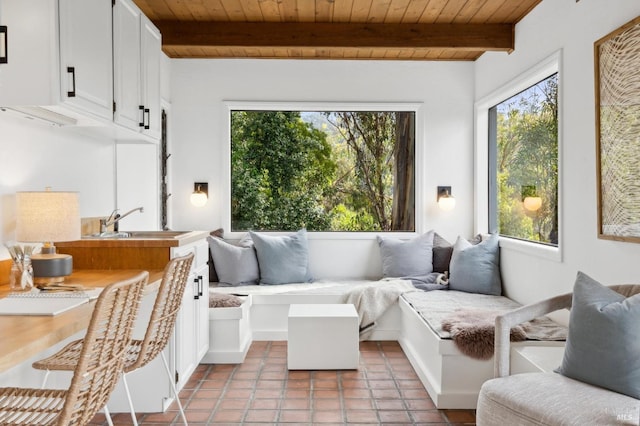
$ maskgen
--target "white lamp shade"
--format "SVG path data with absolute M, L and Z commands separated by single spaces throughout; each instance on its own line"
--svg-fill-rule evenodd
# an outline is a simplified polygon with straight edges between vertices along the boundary
M 541 208 L 542 204 L 542 200 L 541 197 L 533 196 L 528 196 L 530 197 L 525 197 L 523 201 L 523 205 L 526 210 L 531 211 L 531 212 L 536 211 Z
M 438 204 L 441 210 L 446 211 L 450 211 L 454 209 L 456 204 L 456 202 L 455 198 L 449 195 L 445 196 L 440 196 L 439 201 L 438 199 Z
M 79 212 L 78 192 L 71 192 L 43 191 L 45 192 L 16 192 L 16 240 L 24 242 L 48 242 L 73 241 L 81 238 L 81 222 Z
M 208 198 L 206 193 L 201 191 L 196 191 L 191 194 L 190 199 L 191 203 L 195 206 L 200 207 L 206 205 Z

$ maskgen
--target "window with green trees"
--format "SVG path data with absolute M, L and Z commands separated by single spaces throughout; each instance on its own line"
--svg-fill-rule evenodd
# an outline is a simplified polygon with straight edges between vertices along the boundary
M 231 161 L 231 231 L 253 230 L 290 231 L 304 227 L 310 231 L 415 231 L 415 164 L 415 111 L 296 111 L 230 110 Z
M 489 109 L 489 182 L 490 230 L 504 236 L 558 246 L 558 238 L 558 75 L 555 73 L 523 91 L 503 101 Z

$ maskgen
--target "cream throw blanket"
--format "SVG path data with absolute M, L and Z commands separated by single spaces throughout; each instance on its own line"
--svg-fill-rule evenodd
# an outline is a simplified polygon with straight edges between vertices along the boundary
M 397 302 L 401 294 L 410 291 L 417 291 L 411 282 L 407 280 L 392 279 L 390 280 L 383 280 L 363 286 L 359 286 L 349 291 L 343 295 L 343 303 L 354 305 L 359 317 L 360 331 L 360 340 L 367 340 L 375 327 L 377 319 L 393 304 Z

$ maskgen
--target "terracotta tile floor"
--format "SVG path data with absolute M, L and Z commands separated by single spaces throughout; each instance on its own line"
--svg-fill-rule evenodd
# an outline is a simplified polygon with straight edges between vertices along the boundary
M 181 399 L 190 425 L 250 425 L 254 424 L 289 425 L 348 425 L 378 424 L 449 425 L 475 424 L 475 410 L 437 410 L 397 342 L 360 342 L 360 366 L 358 370 L 324 371 L 287 371 L 286 342 L 253 342 L 244 363 L 236 365 L 200 365 L 181 393 Z M 166 413 L 137 415 L 141 425 L 182 425 L 175 402 Z M 113 414 L 115 425 L 132 424 L 128 413 Z M 91 425 L 106 425 L 103 415 L 97 415 Z

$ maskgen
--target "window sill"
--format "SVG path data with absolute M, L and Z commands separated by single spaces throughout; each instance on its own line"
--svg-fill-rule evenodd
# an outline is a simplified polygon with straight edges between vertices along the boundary
M 407 239 L 411 239 L 420 234 L 414 231 L 398 232 L 385 232 L 381 231 L 363 232 L 317 232 L 307 231 L 307 240 L 375 240 L 378 235 L 384 238 Z M 225 232 L 225 239 L 242 239 L 248 231 L 240 231 L 238 232 Z M 290 235 L 294 232 L 266 231 L 255 231 L 273 236 Z
M 500 245 L 501 249 L 511 250 L 523 253 L 529 255 L 554 261 L 561 262 L 562 258 L 560 247 L 555 247 L 537 243 L 520 240 L 501 236 L 500 239 Z

